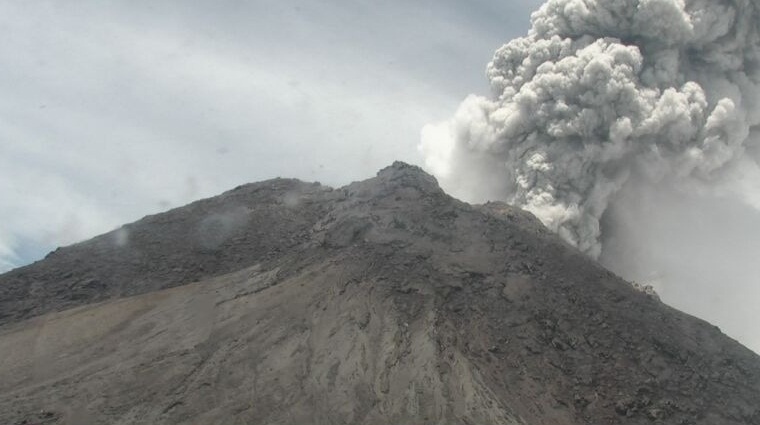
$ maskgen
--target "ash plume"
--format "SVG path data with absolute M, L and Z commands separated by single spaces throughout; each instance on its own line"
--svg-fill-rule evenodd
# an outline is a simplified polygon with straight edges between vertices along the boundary
M 677 192 L 736 194 L 758 207 L 758 197 L 740 193 L 751 176 L 759 176 L 760 138 L 760 1 L 748 0 L 550 0 L 532 15 L 532 27 L 527 36 L 512 40 L 498 50 L 486 69 L 492 90 L 489 97 L 472 95 L 465 99 L 451 120 L 424 127 L 420 147 L 428 167 L 448 191 L 468 201 L 502 199 L 535 213 L 549 228 L 596 259 L 602 254 L 605 212 L 627 196 L 664 186 Z

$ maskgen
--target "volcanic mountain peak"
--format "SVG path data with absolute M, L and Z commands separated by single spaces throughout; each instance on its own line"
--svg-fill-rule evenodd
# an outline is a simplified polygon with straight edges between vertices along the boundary
M 161 214 L 150 216 L 92 240 L 57 250 L 44 260 L 0 276 L 0 423 L 74 423 L 451 424 L 567 424 L 608 423 L 759 424 L 760 416 L 760 358 L 704 322 L 677 311 L 636 290 L 547 231 L 533 215 L 499 202 L 474 207 L 450 197 L 420 168 L 396 162 L 373 178 L 337 189 L 283 178 L 255 183 Z
M 380 170 L 377 174 L 377 178 L 367 181 L 368 183 L 388 187 L 392 190 L 402 187 L 413 187 L 425 193 L 434 194 L 442 194 L 443 192 L 435 178 L 417 166 L 408 164 L 400 161 L 396 161 L 392 165 Z

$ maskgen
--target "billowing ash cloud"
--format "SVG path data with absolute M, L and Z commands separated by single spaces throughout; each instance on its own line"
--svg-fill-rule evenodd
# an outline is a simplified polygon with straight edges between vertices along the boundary
M 467 200 L 504 199 L 534 213 L 548 226 L 593 257 L 601 255 L 601 220 L 604 212 L 631 187 L 665 185 L 687 191 L 731 187 L 731 181 L 758 171 L 760 148 L 760 0 L 550 0 L 532 15 L 532 27 L 527 36 L 510 41 L 498 50 L 486 70 L 493 91 L 491 97 L 468 96 L 450 121 L 424 128 L 420 147 L 429 169 L 438 176 L 445 189 Z

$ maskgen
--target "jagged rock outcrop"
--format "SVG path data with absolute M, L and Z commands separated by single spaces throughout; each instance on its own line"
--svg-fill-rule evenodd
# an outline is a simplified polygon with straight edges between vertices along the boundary
M 705 322 L 668 307 L 602 268 L 551 234 L 532 215 L 498 202 L 474 207 L 443 194 L 434 179 L 416 167 L 397 162 L 373 178 L 338 189 L 281 179 L 243 186 L 222 195 L 147 218 L 90 241 L 57 250 L 42 261 L 0 276 L 0 423 L 331 424 L 760 424 L 760 358 Z

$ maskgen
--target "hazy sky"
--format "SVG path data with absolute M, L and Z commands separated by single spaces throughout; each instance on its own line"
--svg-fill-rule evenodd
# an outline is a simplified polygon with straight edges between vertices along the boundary
M 37 260 L 49 250 L 87 238 L 129 221 L 227 190 L 239 184 L 278 176 L 293 177 L 338 185 L 369 176 L 395 159 L 421 163 L 417 148 L 420 130 L 426 123 L 446 118 L 467 93 L 487 91 L 484 69 L 496 47 L 528 30 L 530 14 L 540 1 L 337 1 L 275 0 L 233 1 L 7 1 L 0 2 L 0 56 L 6 61 L 0 69 L 0 255 L 0 270 Z

